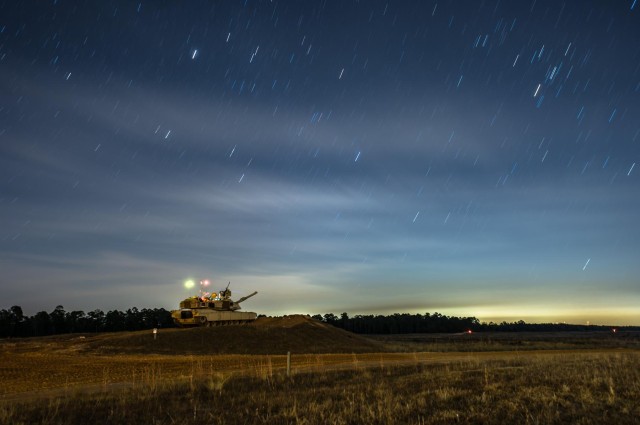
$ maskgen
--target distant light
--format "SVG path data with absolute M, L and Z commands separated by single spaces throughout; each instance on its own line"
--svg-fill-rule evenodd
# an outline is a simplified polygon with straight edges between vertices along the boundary
M 471 331 L 470 329 L 465 332 L 468 334 L 472 334 L 472 329 Z
M 616 327 L 615 329 L 614 327 L 612 330 L 613 333 L 616 333 L 617 331 Z
M 201 284 L 204 286 L 208 286 L 210 283 L 210 281 L 208 280 L 204 280 L 200 282 L 202 283 Z
M 188 280 L 184 282 L 184 287 L 188 289 L 190 289 L 194 287 L 195 285 L 193 281 L 194 280 Z

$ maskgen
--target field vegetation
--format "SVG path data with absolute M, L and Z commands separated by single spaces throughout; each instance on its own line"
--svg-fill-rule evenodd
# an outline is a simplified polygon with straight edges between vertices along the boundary
M 400 352 L 449 352 L 453 351 L 466 352 L 552 350 L 577 350 L 595 348 L 629 348 L 640 349 L 640 331 L 621 331 L 615 332 L 592 331 L 572 331 L 567 332 L 483 332 L 448 334 L 406 334 L 384 335 L 368 335 L 369 338 L 382 343 L 389 350 Z
M 225 424 L 256 423 L 295 424 L 490 423 L 634 423 L 640 412 L 636 402 L 640 397 L 640 336 L 636 333 L 503 333 L 382 335 L 370 339 L 300 315 L 282 318 L 261 318 L 250 326 L 188 329 L 162 329 L 155 340 L 150 331 L 72 335 L 0 340 L 0 424 Z M 292 352 L 290 375 L 286 375 L 287 350 Z
M 363 365 L 355 361 L 341 370 L 320 369 L 297 372 L 288 377 L 278 368 L 256 368 L 253 374 L 197 373 L 191 379 L 162 381 L 150 373 L 126 389 L 88 393 L 70 391 L 66 396 L 36 400 L 16 401 L 0 405 L 0 423 L 23 424 L 114 424 L 235 424 L 258 423 L 289 424 L 381 424 L 508 423 L 531 424 L 538 423 L 617 424 L 634 423 L 640 415 L 640 374 L 638 353 L 594 354 L 586 353 L 514 356 L 499 359 L 467 358 L 436 364 L 423 363 L 401 366 L 388 366 L 383 362 L 376 365 Z

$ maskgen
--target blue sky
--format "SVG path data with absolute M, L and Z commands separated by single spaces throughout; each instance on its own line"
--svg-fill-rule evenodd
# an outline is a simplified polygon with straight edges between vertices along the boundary
M 181 284 L 187 279 L 208 278 L 223 287 L 229 280 L 238 296 L 259 291 L 244 307 L 264 314 L 343 312 L 356 313 L 437 312 L 496 320 L 556 321 L 640 324 L 638 196 L 640 61 L 638 10 L 629 3 L 531 1 L 505 5 L 497 2 L 338 2 L 291 4 L 284 2 L 145 2 L 112 2 L 91 6 L 64 2 L 1 4 L 0 45 L 2 100 L 0 130 L 0 296 L 6 309 L 16 303 L 31 313 L 61 304 L 69 309 L 173 307 L 190 293 Z

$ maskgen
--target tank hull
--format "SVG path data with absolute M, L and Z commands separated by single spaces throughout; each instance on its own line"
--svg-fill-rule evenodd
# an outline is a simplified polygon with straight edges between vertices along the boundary
M 237 325 L 252 322 L 257 318 L 257 314 L 253 312 L 225 311 L 220 311 L 207 308 L 199 308 L 197 309 L 182 309 L 172 311 L 172 317 L 176 325 L 182 327 L 211 326 Z

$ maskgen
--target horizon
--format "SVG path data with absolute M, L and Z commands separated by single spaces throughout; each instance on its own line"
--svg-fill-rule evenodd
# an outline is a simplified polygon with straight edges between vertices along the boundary
M 15 305 L 38 311 L 58 306 L 121 310 L 139 304 L 173 309 L 187 295 L 183 283 L 189 279 L 214 279 L 216 287 L 231 282 L 235 298 L 258 291 L 245 307 L 260 314 L 296 311 L 449 312 L 483 318 L 525 317 L 553 321 L 640 323 L 640 225 L 640 67 L 640 10 L 634 2 L 476 1 L 338 2 L 290 4 L 286 2 L 130 2 L 119 0 L 86 5 L 69 2 L 5 3 L 0 6 L 0 84 L 5 94 L 0 109 L 0 295 L 5 309 Z
M 296 310 L 269 312 L 256 312 L 260 315 L 275 317 L 300 314 L 309 316 L 331 314 L 339 316 L 345 311 L 350 318 L 360 315 L 377 315 L 388 316 L 396 314 L 428 314 L 432 315 L 437 313 L 446 316 L 463 318 L 468 317 L 477 318 L 482 325 L 492 323 L 499 324 L 503 322 L 514 323 L 522 320 L 527 324 L 565 324 L 575 326 L 632 327 L 640 326 L 637 321 L 633 322 L 633 314 L 626 315 L 627 319 L 613 318 L 618 316 L 608 317 L 606 313 L 598 313 L 588 316 L 565 314 L 567 315 L 557 314 L 558 320 L 553 320 L 554 316 L 543 314 L 527 316 L 521 316 L 510 314 L 490 317 L 461 313 L 454 310 L 445 309 L 441 310 L 430 311 L 419 311 L 415 310 L 405 311 L 364 311 L 352 312 L 345 310 L 306 312 Z M 73 307 L 68 308 L 62 304 L 58 304 L 50 309 L 38 310 L 33 310 L 28 307 L 20 305 L 25 316 L 32 316 L 41 311 L 50 313 L 59 305 L 65 308 L 65 312 L 80 311 L 86 313 L 97 310 L 101 310 L 105 313 L 112 310 L 118 310 L 124 312 L 135 307 L 139 310 L 145 309 L 164 309 L 168 311 L 174 310 L 179 307 L 147 306 L 137 306 L 133 305 L 123 308 L 99 308 L 86 309 Z M 0 309 L 8 310 L 12 307 L 0 307 Z M 250 307 L 241 311 L 253 311 Z

